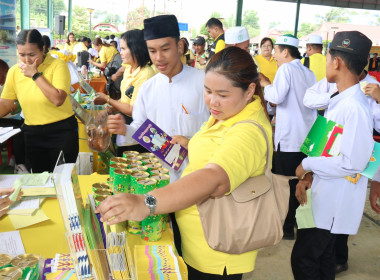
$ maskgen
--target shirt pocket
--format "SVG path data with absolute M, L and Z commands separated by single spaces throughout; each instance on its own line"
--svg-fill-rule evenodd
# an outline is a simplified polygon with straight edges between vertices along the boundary
M 195 113 L 187 114 L 183 112 L 179 115 L 179 126 L 181 130 L 181 135 L 182 135 L 190 139 L 200 128 L 202 124 L 202 123 L 207 120 L 202 119 L 204 118 L 201 113 Z

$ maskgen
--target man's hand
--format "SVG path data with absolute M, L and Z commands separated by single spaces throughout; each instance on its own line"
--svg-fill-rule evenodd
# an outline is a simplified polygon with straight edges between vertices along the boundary
M 302 164 L 302 162 L 297 168 L 295 173 L 298 178 L 301 179 L 302 177 L 306 172 L 303 167 Z
M 295 195 L 297 199 L 302 206 L 305 204 L 307 204 L 307 197 L 306 190 L 310 188 L 311 188 L 312 182 L 310 179 L 305 179 L 299 181 L 296 187 L 296 190 Z
M 375 181 L 371 181 L 371 186 L 369 198 L 371 205 L 372 209 L 377 213 L 380 214 L 380 206 L 377 202 L 378 199 L 380 199 L 380 182 Z
M 106 220 L 108 225 L 112 225 L 118 223 L 128 220 L 141 221 L 149 216 L 150 212 L 149 208 L 145 204 L 145 198 L 143 195 L 129 194 L 117 194 L 109 197 L 105 200 L 96 208 L 95 212 L 101 214 L 101 221 L 105 222 Z
M 263 87 L 264 87 L 271 84 L 270 80 L 263 74 L 261 73 L 259 73 L 259 77 L 257 78 L 259 78 L 260 86 Z
M 365 94 L 370 95 L 376 102 L 380 103 L 380 89 L 379 84 L 371 83 L 372 84 L 368 84 L 365 88 Z
M 114 134 L 125 135 L 127 131 L 126 125 L 124 117 L 120 114 L 116 114 L 118 115 L 112 115 L 108 116 L 108 118 L 107 125 L 110 133 Z

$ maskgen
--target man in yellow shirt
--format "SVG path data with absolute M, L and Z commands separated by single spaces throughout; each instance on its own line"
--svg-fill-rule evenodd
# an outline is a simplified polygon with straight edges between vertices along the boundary
M 206 25 L 206 28 L 209 34 L 214 41 L 211 50 L 209 54 L 209 59 L 216 53 L 217 53 L 225 48 L 224 34 L 223 25 L 221 21 L 219 19 L 215 18 L 211 18 L 207 21 Z
M 201 36 L 197 36 L 193 42 L 193 45 L 195 49 L 196 54 L 195 57 L 195 62 L 194 67 L 198 69 L 204 70 L 206 68 L 206 64 L 204 61 L 202 65 L 200 61 L 201 59 L 205 60 L 206 59 L 205 46 L 205 39 Z
M 315 75 L 317 79 L 317 81 L 319 81 L 326 77 L 326 56 L 323 55 L 322 52 L 323 47 L 322 42 L 322 37 L 316 34 L 311 34 L 313 35 L 310 35 L 306 45 L 307 48 L 306 53 L 308 57 L 302 59 L 301 62 L 304 66 L 308 67 Z

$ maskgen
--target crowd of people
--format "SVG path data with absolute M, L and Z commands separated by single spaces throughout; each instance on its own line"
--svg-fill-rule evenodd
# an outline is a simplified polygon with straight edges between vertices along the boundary
M 99 60 L 90 59 L 89 63 L 103 70 L 119 51 L 123 62 L 122 67 L 109 78 L 113 81 L 121 79 L 121 98 L 113 99 L 104 93 L 99 93 L 95 102 L 107 105 L 109 131 L 117 135 L 116 142 L 119 156 L 125 150 L 138 150 L 137 142 L 131 137 L 147 118 L 173 137 L 172 144 L 177 143 L 188 149 L 189 156 L 178 171 L 166 166 L 170 171 L 170 184 L 146 195 L 120 194 L 107 198 L 96 210 L 109 225 L 129 220 L 141 220 L 152 214 L 175 213 L 171 215 L 176 246 L 188 266 L 189 279 L 242 279 L 242 274 L 254 270 L 257 250 L 235 255 L 210 249 L 204 234 L 197 205 L 200 201 L 228 195 L 249 178 L 263 174 L 266 164 L 266 153 L 273 154 L 272 173 L 294 177 L 289 182 L 289 208 L 283 228 L 284 239 L 296 239 L 290 259 L 295 279 L 335 279 L 335 274 L 348 269 L 348 236 L 357 233 L 363 213 L 368 179 L 360 174 L 370 160 L 374 144 L 373 134 L 380 131 L 380 83 L 368 75 L 366 68 L 372 41 L 358 31 L 337 32 L 325 57 L 322 53 L 322 38 L 317 35 L 310 36 L 307 45 L 307 57 L 301 59 L 298 39 L 291 35 L 282 35 L 274 42 L 269 38 L 263 38 L 260 43 L 261 53 L 253 58 L 249 51 L 249 35 L 246 27 L 233 27 L 225 31 L 220 20 L 213 18 L 207 21 L 206 28 L 213 42 L 208 52 L 204 36 L 195 37 L 192 50 L 186 38 L 181 38 L 176 17 L 170 14 L 144 19 L 144 30 L 131 30 L 122 34 L 120 39 L 82 38 L 77 43 L 73 33 L 68 34 L 65 50 L 72 52 L 88 51 L 92 45 Z M 47 51 L 49 47 L 37 30 L 24 30 L 19 33 L 16 43 L 20 62 L 8 70 L 0 100 L 0 117 L 14 111 L 16 99 L 22 108 L 25 122 L 22 126 L 26 155 L 33 172 L 52 171 L 59 152 L 63 150 L 66 162 L 75 162 L 78 154 L 78 128 L 68 96 L 70 92 L 70 73 L 65 63 L 50 56 Z M 344 127 L 338 154 L 332 157 L 308 157 L 300 152 L 300 148 L 319 113 Z M 296 209 L 306 203 L 311 203 L 315 227 L 297 230 Z M 371 183 L 370 199 L 372 208 L 380 215 L 380 172 L 377 172 Z M 253 121 L 261 126 L 270 140 L 269 151 L 263 133 L 248 121 Z M 6 197 L 0 199 L 0 210 L 11 203 Z M 306 191 L 311 189 L 311 201 L 307 201 Z M 366 81 L 366 86 L 361 89 L 359 81 Z M 11 190 L 5 190 L 1 195 L 7 195 Z

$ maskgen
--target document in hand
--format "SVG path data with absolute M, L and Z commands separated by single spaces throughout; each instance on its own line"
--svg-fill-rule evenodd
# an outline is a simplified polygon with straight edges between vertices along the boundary
M 310 157 L 319 156 L 330 157 L 335 156 L 339 156 L 343 130 L 343 126 L 338 124 L 319 115 L 313 125 L 303 143 L 300 149 L 303 153 Z M 375 142 L 373 153 L 365 170 L 359 174 L 356 174 L 352 176 L 347 176 L 346 179 L 354 183 L 360 178 L 360 174 L 370 179 L 372 179 L 376 171 L 380 164 L 380 143 Z
M 188 150 L 178 144 L 172 144 L 169 142 L 173 139 L 168 135 L 154 123 L 148 119 L 140 126 L 140 127 L 135 133 L 132 137 L 134 139 L 141 145 L 154 154 L 170 166 L 175 170 L 178 170 L 187 156 Z

